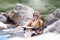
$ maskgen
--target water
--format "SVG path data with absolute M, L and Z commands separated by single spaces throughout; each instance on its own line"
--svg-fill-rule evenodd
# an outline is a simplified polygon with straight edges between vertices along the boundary
M 0 38 L 0 40 L 7 40 L 7 38 L 11 35 L 1 35 Z

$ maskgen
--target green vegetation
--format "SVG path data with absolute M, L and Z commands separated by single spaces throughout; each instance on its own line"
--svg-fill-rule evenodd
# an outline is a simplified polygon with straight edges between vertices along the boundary
M 4 12 L 13 8 L 16 4 L 17 3 L 21 3 L 25 5 L 27 5 L 31 7 L 35 10 L 38 10 L 41 14 L 42 12 L 42 17 L 47 17 L 48 14 L 52 12 L 57 8 L 60 8 L 60 0 L 44 0 L 44 2 L 42 1 L 44 4 L 40 3 L 39 8 L 38 6 L 34 7 L 33 6 L 30 2 L 29 4 L 29 0 L 0 0 L 0 12 Z M 42 6 L 41 7 L 41 5 L 42 5 Z

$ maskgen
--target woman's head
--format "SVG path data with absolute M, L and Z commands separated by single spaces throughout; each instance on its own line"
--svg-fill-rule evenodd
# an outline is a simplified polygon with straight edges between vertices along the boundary
M 38 11 L 35 11 L 33 14 L 33 19 L 36 20 L 40 18 L 40 16 L 38 15 L 40 15 Z

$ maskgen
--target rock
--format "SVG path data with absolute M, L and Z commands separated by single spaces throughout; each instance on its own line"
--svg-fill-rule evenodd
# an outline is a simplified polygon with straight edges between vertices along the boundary
M 0 15 L 0 21 L 6 23 L 7 19 L 6 17 L 1 14 Z
M 44 30 L 45 33 L 48 32 L 60 33 L 60 18 L 59 20 L 50 25 L 45 29 Z
M 2 22 L 0 22 L 0 30 L 7 28 L 7 25 Z
M 22 5 L 24 4 L 17 3 L 17 6 L 16 4 L 15 8 L 12 9 L 8 14 L 8 15 L 10 18 L 11 19 L 15 21 L 15 23 L 20 24 L 18 25 L 22 24 L 20 25 L 26 25 L 28 21 L 30 21 L 32 19 L 34 10 L 31 8 L 27 6 Z
M 56 18 L 53 14 L 52 14 L 48 15 L 48 17 L 46 19 L 46 24 L 47 26 L 50 25 L 59 19 L 60 18 Z
M 60 8 L 56 9 L 53 13 L 48 15 L 46 19 L 46 24 L 47 26 L 51 24 L 60 19 Z
M 14 33 L 19 32 L 23 32 L 25 30 L 20 26 L 19 26 L 12 31 Z
M 53 13 L 54 16 L 55 14 L 55 17 L 60 18 L 60 8 L 56 9 Z

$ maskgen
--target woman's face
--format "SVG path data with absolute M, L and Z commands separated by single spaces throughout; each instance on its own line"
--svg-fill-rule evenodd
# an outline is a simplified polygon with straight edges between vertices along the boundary
M 37 17 L 37 14 L 33 14 L 33 19 L 35 20 L 39 19 Z

